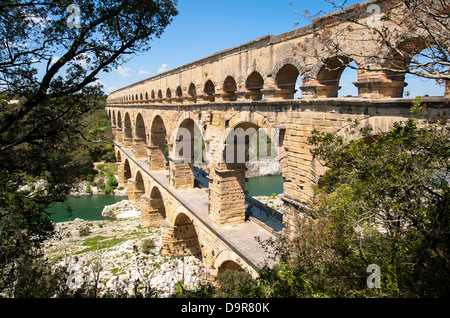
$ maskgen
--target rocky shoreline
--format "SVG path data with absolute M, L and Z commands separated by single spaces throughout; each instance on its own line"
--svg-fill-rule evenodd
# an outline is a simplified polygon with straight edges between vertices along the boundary
M 173 293 L 176 284 L 182 280 L 185 287 L 190 288 L 196 286 L 200 280 L 211 280 L 210 271 L 195 256 L 175 257 L 166 257 L 161 255 L 161 233 L 159 228 L 143 228 L 141 224 L 139 207 L 125 200 L 104 208 L 104 215 L 110 219 L 98 221 L 87 221 L 79 219 L 55 224 L 57 235 L 45 244 L 44 249 L 46 257 L 57 267 L 66 268 L 68 277 L 66 285 L 73 290 L 78 289 L 84 285 L 96 289 L 99 297 L 106 295 L 113 297 L 133 296 L 137 293 L 148 296 L 167 297 Z
M 91 186 L 88 181 L 82 181 L 76 185 L 72 190 L 70 194 L 70 196 L 76 196 L 95 195 L 105 195 L 105 194 L 101 188 L 97 186 Z M 127 196 L 128 194 L 128 190 L 127 188 L 123 188 L 121 189 L 115 189 L 110 193 L 107 195 L 122 196 Z
M 73 290 L 86 286 L 97 291 L 97 296 L 122 297 L 134 296 L 138 294 L 146 296 L 167 297 L 173 294 L 176 284 L 182 281 L 185 288 L 191 288 L 197 286 L 200 281 L 212 281 L 211 271 L 198 259 L 193 256 L 177 257 L 166 257 L 161 255 L 161 233 L 159 228 L 145 228 L 141 227 L 140 205 L 131 204 L 128 200 L 124 200 L 104 208 L 102 214 L 105 220 L 97 221 L 89 221 L 78 219 L 69 222 L 55 223 L 56 236 L 44 244 L 44 250 L 47 258 L 57 267 L 65 268 L 68 278 L 66 283 L 69 288 Z M 81 181 L 72 191 L 70 196 L 101 195 L 105 194 L 101 188 L 95 185 L 96 181 Z M 273 174 L 278 174 L 279 166 L 271 162 L 265 162 L 248 168 L 248 177 Z M 279 197 L 263 196 L 257 199 L 276 209 L 280 205 L 281 201 Z M 123 196 L 128 196 L 128 188 L 113 189 L 108 195 Z

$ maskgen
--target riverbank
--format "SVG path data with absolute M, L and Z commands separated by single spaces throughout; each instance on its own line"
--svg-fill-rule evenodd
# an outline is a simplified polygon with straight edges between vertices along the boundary
M 140 211 L 138 207 L 130 204 L 125 200 L 114 205 L 105 207 L 105 210 L 114 210 L 116 219 L 112 220 L 87 221 L 79 219 L 55 224 L 57 235 L 46 243 L 44 249 L 46 257 L 53 262 L 55 266 L 67 268 L 68 277 L 67 285 L 74 290 L 80 288 L 84 284 L 92 288 L 96 287 L 99 296 L 107 295 L 114 297 L 123 297 L 122 292 L 132 297 L 137 292 L 149 295 L 150 292 L 159 297 L 167 297 L 174 292 L 176 283 L 183 281 L 186 286 L 191 287 L 196 286 L 199 281 L 209 277 L 209 270 L 194 256 L 179 257 L 179 258 L 161 256 L 161 233 L 159 228 L 143 228 L 140 224 Z
M 127 196 L 128 194 L 128 188 L 117 188 L 107 193 L 99 186 L 95 185 L 94 184 L 93 186 L 91 181 L 80 181 L 72 190 L 70 194 L 70 196 L 74 196 L 97 195 L 104 195 L 123 196 Z M 113 177 L 117 178 L 117 176 Z
M 94 163 L 94 167 L 92 171 L 92 174 L 88 175 L 86 180 L 82 180 L 71 190 L 70 196 L 100 195 L 126 196 L 128 195 L 128 191 L 127 187 L 119 187 L 118 184 L 118 174 L 117 176 L 118 167 L 120 163 L 116 162 L 112 163 L 112 162 L 98 162 Z

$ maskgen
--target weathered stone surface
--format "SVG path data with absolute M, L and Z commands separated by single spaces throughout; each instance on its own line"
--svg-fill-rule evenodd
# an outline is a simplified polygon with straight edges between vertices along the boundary
M 364 125 L 372 125 L 374 135 L 385 132 L 396 122 L 410 118 L 413 99 L 403 99 L 404 77 L 359 69 L 354 84 L 358 89 L 358 98 L 338 98 L 339 82 L 343 69 L 338 63 L 343 58 L 338 56 L 313 34 L 314 25 L 276 36 L 265 36 L 245 44 L 229 49 L 117 90 L 108 96 L 106 110 L 110 116 L 116 139 L 117 158 L 122 163 L 119 170 L 119 184 L 127 185 L 130 203 L 141 204 L 143 226 L 162 224 L 163 250 L 167 254 L 200 253 L 204 261 L 217 272 L 233 258 L 233 264 L 250 268 L 255 264 L 236 251 L 230 242 L 235 238 L 223 240 L 236 226 L 240 229 L 247 226 L 245 215 L 245 168 L 243 162 L 235 163 L 239 155 L 249 150 L 251 134 L 237 142 L 235 149 L 233 131 L 241 128 L 245 133 L 261 128 L 278 133 L 271 142 L 276 144 L 280 169 L 285 182 L 282 196 L 285 224 L 292 225 L 299 207 L 306 207 L 314 197 L 313 187 L 326 169 L 311 153 L 308 139 L 314 130 L 338 134 L 348 139 L 362 138 L 348 133 L 349 120 L 358 120 Z M 347 23 L 332 25 L 331 31 L 342 35 L 342 47 L 349 52 L 363 52 L 355 63 L 368 66 L 379 66 L 373 56 L 392 56 L 392 51 L 380 50 L 376 43 L 368 38 L 370 34 L 360 28 L 350 28 Z M 200 194 L 195 187 L 192 159 L 197 159 L 200 152 L 200 164 L 208 166 L 209 190 Z M 424 98 L 430 115 L 450 110 L 447 98 Z M 297 82 L 301 77 L 301 99 L 294 99 Z M 408 37 L 406 30 L 398 29 L 400 35 L 407 41 Z M 190 137 L 181 137 L 183 131 L 188 132 Z M 160 195 L 151 195 L 156 187 Z M 393 22 L 386 19 L 387 28 Z M 202 162 L 202 152 L 207 163 Z
M 107 206 L 106 205 L 102 211 L 101 216 L 105 218 L 112 219 L 122 218 L 124 215 L 121 214 L 128 212 L 138 212 L 136 213 L 127 213 L 127 217 L 131 214 L 137 214 L 137 216 L 140 216 L 141 212 L 140 211 L 140 206 L 135 204 L 130 203 L 128 200 L 124 200 L 119 202 L 112 205 Z

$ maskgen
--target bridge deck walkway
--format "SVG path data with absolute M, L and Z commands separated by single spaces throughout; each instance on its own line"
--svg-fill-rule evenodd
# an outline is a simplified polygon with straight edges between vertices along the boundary
M 271 266 L 276 262 L 272 259 L 268 257 L 274 257 L 274 250 L 267 250 L 258 242 L 257 238 L 262 241 L 274 238 L 274 235 L 256 223 L 250 221 L 237 225 L 221 227 L 208 217 L 209 209 L 209 197 L 206 189 L 197 188 L 185 190 L 175 190 L 169 184 L 169 171 L 150 171 L 148 168 L 147 160 L 143 159 L 135 159 L 133 155 L 133 150 L 122 148 L 120 144 L 116 144 L 126 155 L 129 159 L 136 163 L 142 171 L 148 175 L 182 204 L 205 226 L 217 236 L 253 268 L 258 271 L 266 264 Z

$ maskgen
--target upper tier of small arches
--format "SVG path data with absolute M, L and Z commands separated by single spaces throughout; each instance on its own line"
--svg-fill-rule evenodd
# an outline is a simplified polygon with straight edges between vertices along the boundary
M 343 61 L 343 57 L 333 57 L 319 63 L 314 67 L 307 69 L 300 64 L 296 59 L 290 58 L 283 62 L 277 64 L 276 68 L 269 75 L 254 68 L 246 77 L 225 74 L 223 82 L 206 77 L 200 82 L 191 81 L 187 85 L 178 84 L 171 86 L 161 83 L 162 81 L 150 81 L 132 88 L 121 90 L 109 96 L 108 104 L 136 104 L 140 103 L 163 104 L 174 104 L 212 102 L 245 101 L 255 101 L 265 99 L 271 100 L 300 98 L 331 98 L 338 97 L 340 86 L 341 75 L 351 62 L 355 65 L 354 61 Z M 369 82 L 370 77 L 383 78 L 384 87 L 389 89 L 382 93 L 383 97 L 403 97 L 403 89 L 406 85 L 404 81 L 404 74 L 382 74 L 378 72 L 378 74 L 358 74 L 351 85 L 357 85 L 360 97 L 373 97 L 365 84 Z
M 182 104 L 243 101 L 274 100 L 301 98 L 338 98 L 341 86 L 348 85 L 356 86 L 358 98 L 401 98 L 406 84 L 404 71 L 411 57 L 433 45 L 433 39 L 420 36 L 390 19 L 381 20 L 382 28 L 395 30 L 397 35 L 395 44 L 381 45 L 372 31 L 362 27 L 357 27 L 350 22 L 330 23 L 328 15 L 309 26 L 276 36 L 268 35 L 238 46 L 217 53 L 125 87 L 110 94 L 107 99 L 108 104 Z M 338 51 L 315 33 L 320 26 L 329 28 L 331 33 L 335 32 L 341 42 Z M 376 3 L 384 10 L 401 10 L 380 0 L 371 0 L 370 3 Z M 355 70 L 354 78 L 341 81 L 341 76 L 347 67 Z M 368 13 L 360 16 L 362 23 L 371 17 Z M 347 11 L 355 10 L 355 14 L 359 14 L 358 7 L 350 6 Z M 398 54 L 398 50 L 405 52 L 403 58 Z M 341 11 L 332 16 L 343 15 Z

